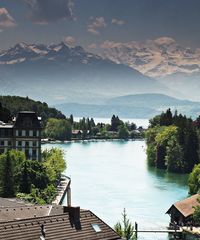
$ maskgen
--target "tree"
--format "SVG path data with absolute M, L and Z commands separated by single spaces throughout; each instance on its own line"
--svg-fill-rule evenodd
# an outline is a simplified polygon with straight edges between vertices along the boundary
M 178 142 L 176 136 L 174 136 L 169 139 L 168 144 L 166 150 L 166 155 L 165 159 L 167 166 L 167 171 L 171 172 L 184 173 L 185 170 L 184 159 L 183 149 L 182 148 Z
M 119 127 L 118 136 L 120 139 L 128 139 L 129 137 L 129 132 L 126 126 L 124 125 L 122 125 Z
M 51 182 L 55 182 L 56 181 L 60 178 L 61 174 L 66 168 L 66 163 L 64 158 L 64 154 L 63 151 L 57 148 L 53 148 L 49 150 L 45 149 L 42 154 L 42 159 L 44 163 L 45 168 L 46 166 L 47 175 Z
M 2 106 L 1 101 L 0 104 L 0 121 L 2 121 L 6 123 L 10 121 L 12 118 L 11 119 L 11 115 L 10 111 Z
M 189 188 L 189 193 L 192 194 L 197 194 L 195 193 L 199 192 L 200 188 L 200 164 L 197 165 L 196 164 L 189 176 L 188 182 Z
M 193 216 L 193 218 L 196 224 L 197 222 L 199 225 L 200 221 L 200 199 L 198 198 L 197 200 L 199 204 L 198 206 L 193 207 L 195 210 Z
M 64 119 L 61 119 L 49 118 L 45 130 L 45 135 L 49 138 L 51 138 L 59 140 L 70 140 L 72 135 L 72 131 L 70 122 Z
M 111 125 L 110 130 L 113 131 L 118 131 L 119 126 L 123 124 L 123 123 L 119 118 L 118 116 L 113 115 L 111 119 Z
M 19 190 L 22 193 L 30 193 L 31 189 L 31 184 L 29 175 L 27 167 L 27 162 L 25 161 L 23 165 L 22 174 L 20 183 Z
M 71 124 L 72 126 L 74 122 L 74 120 L 73 115 L 71 113 L 69 120 Z
M 14 175 L 14 171 L 13 166 L 12 159 L 8 150 L 7 153 L 6 153 L 1 156 L 1 162 L 3 159 L 3 164 L 2 168 L 1 177 L 2 195 L 4 197 L 14 197 L 15 195 Z
M 124 239 L 129 240 L 134 240 L 136 239 L 134 231 L 134 228 L 132 224 L 128 218 L 127 217 L 126 211 L 124 207 L 124 209 L 122 215 L 122 224 L 121 222 L 117 222 L 115 226 L 114 227 L 115 231 Z

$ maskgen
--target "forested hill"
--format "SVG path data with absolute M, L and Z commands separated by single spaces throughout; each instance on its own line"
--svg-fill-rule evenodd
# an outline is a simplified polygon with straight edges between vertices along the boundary
M 47 103 L 38 101 L 35 101 L 26 97 L 27 98 L 16 96 L 0 96 L 0 120 L 6 122 L 8 121 L 20 111 L 33 111 L 37 113 L 42 119 L 43 126 L 45 124 L 48 118 L 66 119 L 65 115 L 60 111 L 59 111 L 55 108 L 53 108 L 49 107 Z

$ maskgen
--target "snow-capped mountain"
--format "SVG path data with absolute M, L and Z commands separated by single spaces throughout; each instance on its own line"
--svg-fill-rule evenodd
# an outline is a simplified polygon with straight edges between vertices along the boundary
M 120 65 L 115 63 L 108 59 L 105 59 L 95 54 L 89 53 L 79 46 L 72 47 L 62 42 L 61 43 L 48 45 L 40 44 L 32 44 L 20 43 L 7 50 L 0 51 L 0 84 L 1 82 L 0 94 L 14 94 L 29 96 L 34 98 L 52 102 L 59 101 L 71 101 L 86 102 L 111 97 L 117 96 L 123 94 L 129 94 L 151 92 L 159 92 L 166 93 L 166 88 L 156 80 L 149 77 L 145 76 L 136 70 L 125 65 Z
M 66 44 L 63 42 L 59 43 L 61 44 L 55 44 L 47 45 L 41 44 L 35 45 L 37 44 L 31 44 L 21 43 L 17 44 L 6 51 L 4 51 L 0 52 L 0 63 L 1 65 L 5 65 L 25 62 L 26 61 L 34 61 L 44 59 L 51 61 L 72 61 L 77 60 L 84 63 L 89 63 L 91 59 L 92 61 L 102 59 L 98 55 L 92 54 L 85 52 L 83 48 L 79 46 L 75 47 L 71 47 Z
M 193 50 L 190 48 L 183 47 L 178 44 L 174 39 L 167 37 L 164 37 L 153 40 L 148 40 L 143 43 L 136 42 L 120 43 L 109 41 L 105 41 L 100 47 L 103 51 L 102 56 L 111 60 L 119 64 L 124 64 L 135 69 L 148 76 L 156 78 L 160 78 L 167 77 L 173 74 L 193 74 L 200 73 L 200 49 Z

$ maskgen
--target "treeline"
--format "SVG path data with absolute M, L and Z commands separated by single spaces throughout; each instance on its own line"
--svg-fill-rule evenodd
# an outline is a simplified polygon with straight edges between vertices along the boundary
M 139 138 L 143 137 L 143 130 L 141 127 L 137 130 L 137 126 L 133 123 L 121 121 L 118 116 L 113 115 L 111 119 L 111 123 L 109 124 L 99 123 L 95 123 L 93 118 L 81 118 L 78 122 L 74 121 L 72 114 L 69 118 L 65 119 L 56 119 L 52 118 L 48 119 L 45 130 L 44 129 L 43 136 L 44 138 L 48 138 L 54 140 L 60 140 L 83 139 L 81 140 L 94 138 L 99 139 L 120 139 Z
M 47 103 L 38 101 L 35 101 L 26 97 L 27 98 L 16 96 L 0 96 L 0 121 L 7 122 L 9 122 L 12 118 L 14 116 L 20 111 L 33 111 L 37 113 L 42 119 L 42 126 L 45 126 L 47 121 L 49 118 L 66 119 L 65 115 L 61 113 L 61 112 L 54 108 L 49 107 Z
M 177 110 L 173 115 L 170 109 L 168 110 L 150 120 L 150 125 L 146 133 L 147 151 L 148 163 L 156 168 L 165 169 L 170 172 L 183 173 L 190 173 L 195 165 L 199 163 L 200 156 L 199 155 L 199 150 L 200 136 L 199 132 L 200 126 L 200 117 L 194 121 L 192 119 L 177 113 Z
M 24 152 L 13 150 L 8 151 L 0 155 L 0 197 L 18 197 L 34 203 L 43 204 L 47 203 L 51 203 L 55 198 L 57 190 L 56 188 L 62 172 L 65 170 L 66 166 L 63 153 L 60 149 L 52 148 L 51 150 L 47 150 L 43 151 L 42 156 L 42 161 L 40 162 L 38 161 L 26 160 Z

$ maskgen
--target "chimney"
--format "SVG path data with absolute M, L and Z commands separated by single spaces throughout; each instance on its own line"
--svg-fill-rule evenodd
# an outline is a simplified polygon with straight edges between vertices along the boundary
M 64 213 L 69 213 L 69 217 L 70 223 L 72 228 L 75 227 L 77 231 L 78 230 L 81 230 L 80 215 L 80 207 L 74 207 L 68 206 L 64 206 L 63 209 Z
M 71 190 L 70 185 L 67 190 L 67 206 L 70 207 L 71 207 Z

